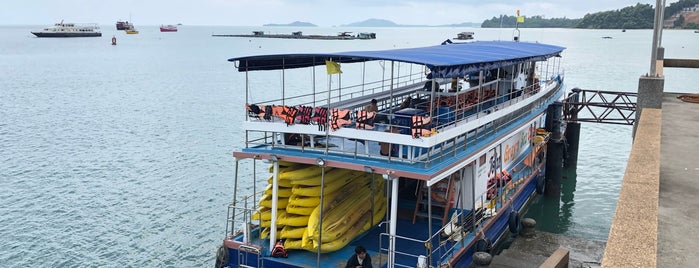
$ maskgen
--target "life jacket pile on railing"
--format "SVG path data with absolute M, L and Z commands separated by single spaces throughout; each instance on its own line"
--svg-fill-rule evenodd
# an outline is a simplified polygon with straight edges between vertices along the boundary
M 441 96 L 434 99 L 431 104 L 432 106 L 437 108 L 445 106 L 448 107 L 455 108 L 458 110 L 464 110 L 478 104 L 479 100 L 477 91 L 473 90 L 458 96 Z M 487 90 L 483 90 L 481 99 L 485 101 L 497 95 L 494 89 L 489 89 Z
M 505 170 L 501 172 L 496 174 L 488 180 L 487 185 L 488 190 L 487 193 L 487 199 L 490 200 L 496 198 L 498 189 L 505 187 L 511 180 L 511 176 L 509 172 Z
M 335 131 L 342 127 L 350 125 L 354 123 L 357 129 L 373 129 L 377 112 L 368 112 L 364 110 L 360 110 L 353 112 L 348 109 L 343 109 L 333 108 L 328 114 L 328 109 L 324 107 L 298 106 L 273 105 L 246 104 L 246 110 L 249 117 L 260 120 L 270 121 L 274 121 L 274 117 L 281 119 L 289 126 L 297 123 L 306 125 L 313 124 L 318 125 L 320 131 L 324 131 L 326 127 L 330 126 L 331 130 Z

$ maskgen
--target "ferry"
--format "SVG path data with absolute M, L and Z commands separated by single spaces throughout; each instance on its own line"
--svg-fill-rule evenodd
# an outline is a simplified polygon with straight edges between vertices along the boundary
M 62 20 L 61 22 L 55 23 L 53 27 L 48 27 L 38 31 L 31 31 L 31 33 L 38 37 L 99 37 L 102 35 L 97 24 L 86 24 L 64 23 Z
M 565 90 L 561 57 L 564 47 L 539 43 L 511 41 L 476 41 L 425 47 L 370 51 L 257 55 L 231 58 L 244 84 L 239 89 L 246 99 L 245 110 L 241 109 L 239 119 L 244 131 L 242 148 L 233 153 L 235 164 L 233 200 L 228 207 L 225 236 L 216 253 L 216 267 L 343 267 L 362 249 L 370 256 L 371 267 L 468 267 L 476 252 L 489 251 L 509 233 L 518 233 L 523 209 L 537 193 L 544 193 L 546 144 L 551 138 L 549 105 L 562 99 Z

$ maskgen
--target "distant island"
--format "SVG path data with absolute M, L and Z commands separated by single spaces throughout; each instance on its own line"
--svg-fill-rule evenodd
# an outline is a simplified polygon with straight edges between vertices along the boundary
M 284 26 L 303 27 L 317 27 L 317 25 L 307 22 L 296 21 L 288 24 L 265 24 L 262 26 Z

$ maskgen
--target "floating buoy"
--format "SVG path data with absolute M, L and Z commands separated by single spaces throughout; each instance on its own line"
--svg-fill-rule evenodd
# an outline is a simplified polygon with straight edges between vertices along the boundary
M 113 45 L 117 45 L 117 41 L 115 36 L 113 36 L 111 40 L 111 44 Z

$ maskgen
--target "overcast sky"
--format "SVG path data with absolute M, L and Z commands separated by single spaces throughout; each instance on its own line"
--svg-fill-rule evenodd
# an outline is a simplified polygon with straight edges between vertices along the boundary
M 186 25 L 201 25 L 258 26 L 269 23 L 289 23 L 295 21 L 303 21 L 326 27 L 347 24 L 373 18 L 389 20 L 399 24 L 422 25 L 438 25 L 468 22 L 480 22 L 501 14 L 514 15 L 518 8 L 524 16 L 542 15 L 548 18 L 556 17 L 581 18 L 587 13 L 618 9 L 639 3 L 656 5 L 654 0 L 526 0 L 522 1 L 506 0 L 325 0 L 76 0 L 5 0 L 0 9 L 0 25 L 17 24 L 46 25 L 65 20 L 66 22 L 112 24 L 117 20 L 127 20 L 130 16 L 137 25 L 154 25 L 182 23 Z M 677 0 L 667 0 L 668 4 Z

